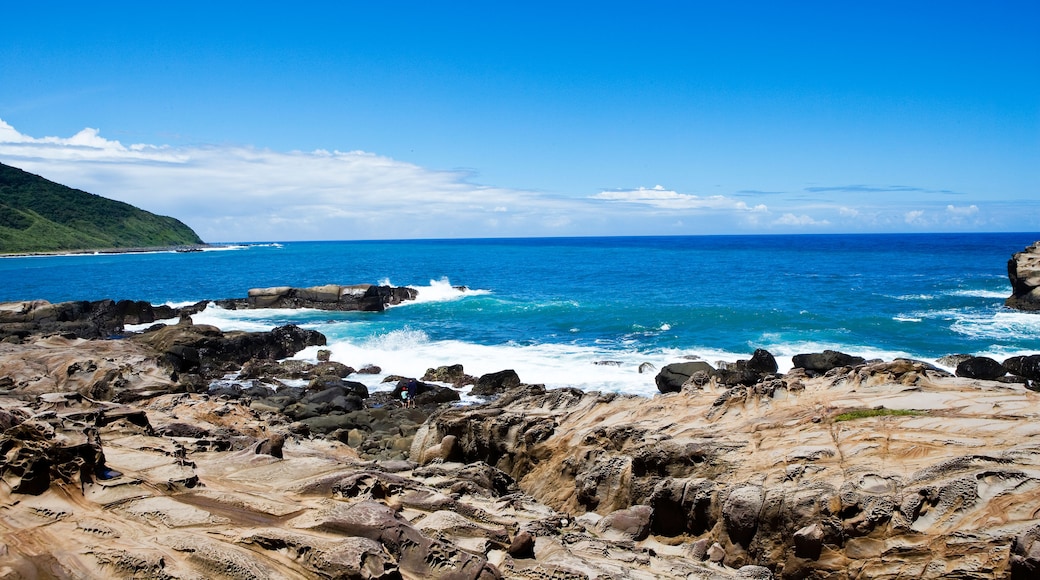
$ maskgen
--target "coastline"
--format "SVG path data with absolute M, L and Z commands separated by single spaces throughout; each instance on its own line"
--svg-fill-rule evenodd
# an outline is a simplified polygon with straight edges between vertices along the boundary
M 420 371 L 399 349 L 382 369 L 331 345 L 320 331 L 289 324 L 262 331 L 229 330 L 204 313 L 207 301 L 181 308 L 140 302 L 6 303 L 0 313 L 6 334 L 0 344 L 0 444 L 12 451 L 0 458 L 1 531 L 11 539 L 0 552 L 0 567 L 22 577 L 74 575 L 186 578 L 290 577 L 643 578 L 779 578 L 824 580 L 894 576 L 933 578 L 1037 577 L 1040 558 L 1040 355 L 950 358 L 942 368 L 898 357 L 876 359 L 826 350 L 795 355 L 783 370 L 765 349 L 725 366 L 681 358 L 652 370 L 658 393 L 648 397 L 525 382 L 509 368 L 472 377 L 458 363 Z M 316 328 L 350 328 L 386 315 L 336 317 L 335 309 L 372 307 L 421 301 L 415 288 L 330 284 L 307 288 L 251 288 L 247 298 L 216 301 L 251 319 L 261 305 L 318 307 Z M 414 409 L 400 398 L 410 378 L 418 380 Z M 598 378 L 622 370 L 611 360 L 593 363 Z M 361 376 L 382 376 L 385 388 L 369 389 Z M 477 404 L 459 405 L 465 391 Z

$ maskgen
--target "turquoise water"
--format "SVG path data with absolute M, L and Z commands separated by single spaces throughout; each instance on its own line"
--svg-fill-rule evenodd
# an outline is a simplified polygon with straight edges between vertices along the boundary
M 524 382 L 649 394 L 654 392 L 653 377 L 635 371 L 641 361 L 659 366 L 692 355 L 711 361 L 745 359 L 756 348 L 768 348 L 788 368 L 791 355 L 831 348 L 867 357 L 935 359 L 956 352 L 1000 357 L 1040 351 L 1040 314 L 1015 312 L 1002 307 L 1010 292 L 1006 264 L 1011 255 L 1040 238 L 1036 233 L 977 234 L 659 237 L 282 243 L 245 245 L 205 252 L 0 258 L 0 301 L 29 299 L 66 300 L 130 299 L 173 304 L 243 296 L 253 287 L 380 283 L 419 288 L 419 301 L 380 313 L 339 313 L 283 310 L 236 312 L 209 309 L 195 318 L 226 329 L 264 329 L 291 321 L 326 333 L 336 359 L 351 365 L 377 364 L 390 373 L 419 375 L 432 366 L 460 363 L 473 375 L 515 367 Z

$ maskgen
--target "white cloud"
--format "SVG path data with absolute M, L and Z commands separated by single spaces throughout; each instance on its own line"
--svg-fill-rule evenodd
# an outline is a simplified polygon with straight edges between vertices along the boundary
M 817 220 L 807 215 L 801 215 L 797 216 L 791 213 L 786 213 L 772 223 L 775 225 L 805 227 L 809 226 L 816 227 L 821 227 L 830 225 L 829 220 Z
M 765 205 L 750 207 L 744 202 L 735 200 L 719 195 L 704 197 L 669 190 L 660 185 L 650 188 L 641 187 L 637 189 L 604 191 L 590 197 L 591 199 L 649 206 L 660 209 L 673 210 L 730 210 L 764 212 L 769 210 Z
M 547 231 L 568 223 L 575 203 L 523 191 L 470 183 L 471 174 L 459 171 L 437 171 L 363 151 L 280 152 L 243 146 L 168 147 L 143 144 L 127 145 L 103 138 L 97 129 L 85 129 L 69 138 L 26 136 L 0 119 L 0 157 L 2 161 L 60 183 L 123 201 L 159 214 L 174 216 L 191 226 L 207 241 L 386 238 L 401 237 L 462 237 L 474 235 L 516 235 L 535 224 Z M 489 223 L 500 231 L 488 231 Z M 537 231 L 539 235 L 559 232 Z
M 907 224 L 912 225 L 922 225 L 926 222 L 923 218 L 925 212 L 922 210 L 915 210 L 904 213 L 904 220 Z
M 860 214 L 859 210 L 852 208 L 844 207 L 839 208 L 839 213 L 841 217 L 852 218 L 858 217 Z
M 957 216 L 968 216 L 980 213 L 979 212 L 979 208 L 975 205 L 971 205 L 966 207 L 959 207 L 952 205 L 948 205 L 945 210 L 950 214 Z

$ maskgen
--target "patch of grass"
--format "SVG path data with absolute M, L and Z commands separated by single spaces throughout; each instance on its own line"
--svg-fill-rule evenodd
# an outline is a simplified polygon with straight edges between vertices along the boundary
M 904 409 L 894 409 L 878 408 L 876 409 L 860 409 L 847 412 L 838 415 L 833 418 L 835 422 L 847 421 L 864 418 L 884 416 L 915 416 L 928 414 L 923 411 Z

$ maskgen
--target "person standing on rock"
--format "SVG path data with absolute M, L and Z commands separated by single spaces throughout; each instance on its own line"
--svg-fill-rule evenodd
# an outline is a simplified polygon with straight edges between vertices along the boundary
M 406 401 L 406 408 L 412 408 L 416 407 L 415 399 L 417 395 L 418 387 L 418 383 L 416 379 L 413 378 L 408 381 L 406 388 L 406 392 L 407 396 Z

